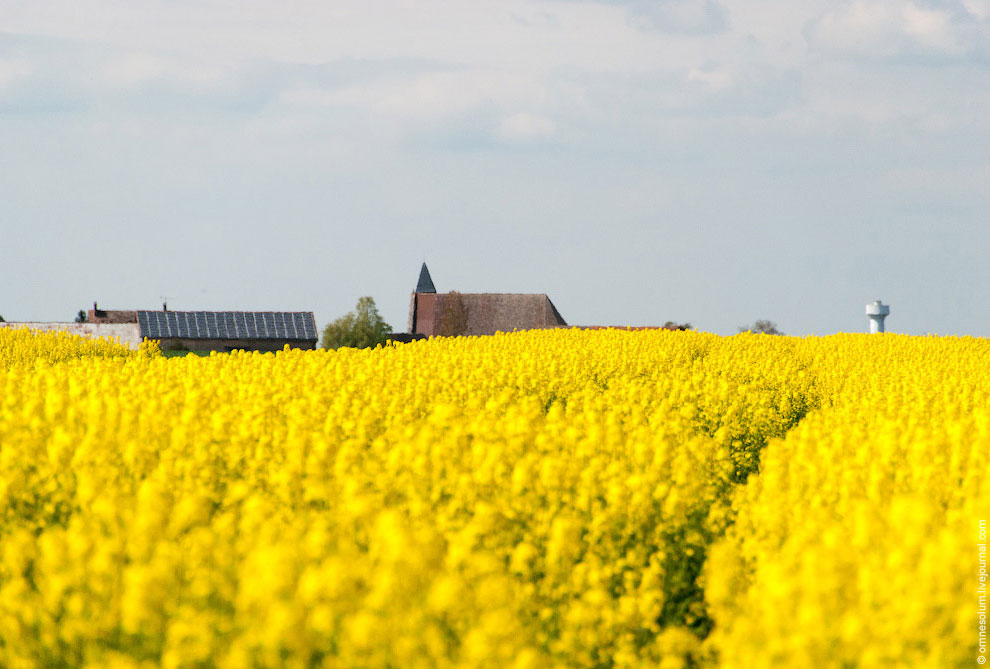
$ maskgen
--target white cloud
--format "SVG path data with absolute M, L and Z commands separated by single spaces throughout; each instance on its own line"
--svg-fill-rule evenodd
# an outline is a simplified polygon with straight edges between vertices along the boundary
M 161 55 L 144 52 L 129 52 L 110 62 L 103 70 L 102 82 L 114 88 L 128 88 L 156 82 L 163 82 L 207 88 L 215 87 L 225 79 L 230 72 L 221 67 L 200 62 L 193 62 L 171 55 Z
M 654 30 L 666 33 L 694 35 L 708 35 L 720 32 L 728 27 L 727 12 L 724 6 L 718 0 L 589 0 L 598 4 L 621 8 L 625 11 L 628 23 L 640 30 Z
M 553 120 L 542 115 L 520 112 L 504 118 L 499 125 L 498 135 L 501 139 L 509 141 L 528 141 L 545 139 L 553 136 L 556 131 L 556 125 Z
M 638 27 L 660 30 L 666 32 L 692 34 L 709 34 L 723 31 L 727 26 L 727 14 L 725 9 L 720 3 L 710 0 L 623 0 L 623 4 L 627 4 L 631 22 Z
M 136 53 L 129 55 L 118 61 L 112 63 L 104 70 L 104 80 L 111 85 L 125 87 L 159 78 L 166 74 L 169 69 L 168 63 L 164 59 L 143 53 Z
M 990 0 L 962 0 L 962 4 L 966 11 L 973 17 L 978 20 L 983 21 L 990 19 Z
M 902 7 L 904 31 L 923 45 L 942 50 L 955 50 L 957 46 L 951 27 L 949 14 L 943 11 L 929 10 L 918 7 L 912 3 L 908 3 Z
M 463 71 L 429 72 L 405 77 L 361 82 L 338 88 L 299 87 L 287 91 L 280 96 L 281 101 L 288 104 L 307 106 L 339 106 L 365 109 L 384 116 L 417 120 L 432 120 L 454 117 L 489 107 L 496 109 L 543 102 L 547 94 L 538 79 L 524 75 L 492 70 L 465 70 Z
M 194 59 L 238 63 L 263 61 L 315 65 L 349 58 L 375 60 L 416 58 L 459 63 L 474 67 L 504 66 L 550 68 L 565 65 L 607 68 L 638 66 L 647 39 L 625 23 L 623 12 L 593 3 L 535 3 L 531 0 L 477 0 L 473 2 L 452 2 L 448 0 L 384 1 L 372 8 L 363 0 L 299 0 L 291 5 L 265 0 L 248 3 L 219 0 L 135 3 L 124 0 L 79 0 L 70 13 L 57 0 L 34 0 L 4 9 L 3 32 L 93 44 L 134 51 L 180 52 Z M 534 19 L 523 26 L 519 17 Z
M 724 69 L 707 66 L 701 67 L 690 68 L 687 74 L 687 81 L 699 84 L 711 91 L 718 91 L 727 90 L 732 87 L 735 82 L 735 78 L 732 73 Z
M 809 24 L 806 33 L 812 45 L 823 50 L 853 55 L 886 58 L 912 54 L 925 54 L 946 57 L 960 56 L 966 53 L 968 47 L 965 35 L 953 21 L 953 15 L 947 10 L 925 8 L 909 0 L 850 0 L 824 14 Z

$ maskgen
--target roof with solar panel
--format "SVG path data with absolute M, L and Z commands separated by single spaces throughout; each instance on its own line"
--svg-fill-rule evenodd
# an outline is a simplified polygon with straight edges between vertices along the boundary
M 136 315 L 141 337 L 152 339 L 174 338 L 197 339 L 252 339 L 313 340 L 318 339 L 314 315 L 312 312 L 176 311 L 146 311 L 139 310 Z

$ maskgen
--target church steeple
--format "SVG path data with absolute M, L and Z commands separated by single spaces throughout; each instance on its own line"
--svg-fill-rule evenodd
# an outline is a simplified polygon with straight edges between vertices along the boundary
M 437 293 L 431 277 L 429 271 L 425 262 L 423 262 L 417 285 L 415 291 L 417 293 Z

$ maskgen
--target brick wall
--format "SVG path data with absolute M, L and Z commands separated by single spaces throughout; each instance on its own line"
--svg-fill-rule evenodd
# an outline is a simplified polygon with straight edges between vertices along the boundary
M 438 298 L 438 294 L 432 293 L 421 293 L 414 295 L 415 299 L 415 329 L 412 333 L 417 333 L 429 336 L 436 334 L 436 318 Z

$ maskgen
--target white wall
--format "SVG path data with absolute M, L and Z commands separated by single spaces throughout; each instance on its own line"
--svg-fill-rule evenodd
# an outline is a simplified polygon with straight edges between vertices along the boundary
M 136 351 L 141 342 L 139 327 L 137 323 L 116 324 L 96 323 L 39 322 L 0 322 L 0 327 L 23 328 L 47 332 L 57 330 L 65 331 L 71 334 L 94 338 L 118 339 L 120 343 Z

